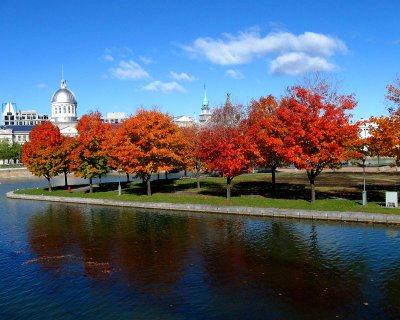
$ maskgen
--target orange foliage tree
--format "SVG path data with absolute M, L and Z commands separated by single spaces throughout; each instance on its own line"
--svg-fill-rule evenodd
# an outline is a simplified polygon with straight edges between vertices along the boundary
M 212 171 L 221 171 L 227 180 L 227 199 L 231 198 L 231 183 L 233 178 L 241 174 L 245 169 L 249 169 L 251 160 L 254 150 L 253 146 L 249 137 L 248 125 L 245 120 L 245 114 L 242 106 L 230 104 L 228 95 L 227 103 L 223 106 L 214 110 L 211 117 L 201 131 L 200 138 L 200 157 Z
M 29 142 L 26 142 L 22 147 L 22 161 L 31 173 L 37 176 L 44 176 L 48 182 L 48 187 L 49 191 L 52 191 L 51 178 L 62 172 L 62 163 L 66 156 L 58 152 L 62 144 L 62 137 L 59 128 L 48 122 L 44 122 L 34 127 L 29 135 Z
M 196 178 L 197 185 L 197 189 L 200 190 L 200 177 L 203 172 L 207 169 L 205 162 L 200 159 L 200 128 L 198 124 L 194 124 L 187 127 L 183 127 L 179 128 L 181 134 L 181 138 L 183 143 L 182 148 L 178 151 L 180 154 L 183 161 L 183 169 L 191 171 Z
M 83 116 L 79 121 L 77 125 L 78 136 L 76 139 L 76 145 L 71 155 L 71 168 L 74 172 L 75 175 L 89 180 L 90 190 L 91 194 L 93 191 L 93 177 L 100 177 L 108 172 L 108 165 L 107 163 L 108 157 L 103 147 L 106 137 L 106 133 L 108 125 L 103 123 L 99 112 L 91 112 L 91 113 Z
M 172 122 L 172 118 L 168 115 L 155 110 L 145 110 L 141 109 L 134 115 L 124 121 L 121 127 L 117 128 L 115 134 L 118 141 L 115 145 L 111 156 L 118 159 L 120 168 L 130 173 L 135 173 L 146 183 L 147 189 L 147 195 L 151 196 L 151 174 L 171 170 L 173 167 L 182 165 L 182 159 L 178 151 L 182 145 L 181 137 L 178 130 L 177 126 Z
M 306 170 L 311 188 L 311 202 L 315 203 L 315 178 L 326 168 L 334 168 L 340 166 L 342 161 L 361 156 L 359 152 L 360 144 L 357 125 L 349 123 L 351 115 L 347 113 L 357 105 L 352 95 L 338 95 L 325 81 L 320 81 L 312 88 L 306 88 L 299 86 L 295 86 L 289 89 L 287 96 L 281 100 L 280 106 L 276 112 L 276 127 L 279 128 L 282 143 L 278 150 L 288 163 L 292 163 L 299 169 Z
M 374 117 L 370 117 L 369 121 L 375 125 L 370 125 L 370 132 L 371 136 L 367 139 L 368 151 L 372 156 L 384 156 L 395 157 L 398 164 L 400 157 L 400 108 L 395 111 L 391 110 L 389 116 L 382 116 L 378 118 Z
M 285 165 L 285 159 L 278 151 L 282 145 L 281 134 L 281 128 L 277 125 L 278 123 L 275 118 L 279 103 L 274 96 L 270 95 L 266 97 L 262 97 L 258 100 L 251 101 L 248 117 L 249 129 L 249 133 L 256 150 L 255 165 L 266 167 L 271 169 L 272 190 L 275 190 L 276 170 L 279 166 Z

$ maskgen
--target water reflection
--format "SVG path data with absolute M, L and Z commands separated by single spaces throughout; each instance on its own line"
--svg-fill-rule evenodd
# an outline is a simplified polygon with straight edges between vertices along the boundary
M 57 279 L 83 276 L 88 282 L 112 284 L 129 296 L 141 294 L 160 307 L 176 314 L 206 315 L 210 318 L 223 318 L 231 316 L 245 318 L 264 318 L 265 314 L 270 318 L 302 318 L 306 319 L 370 317 L 378 315 L 393 318 L 400 318 L 400 311 L 398 299 L 400 286 L 400 257 L 383 271 L 381 288 L 378 281 L 371 285 L 370 279 L 374 266 L 363 254 L 349 254 L 346 250 L 348 244 L 339 243 L 328 250 L 320 234 L 324 229 L 312 224 L 299 224 L 281 220 L 255 220 L 232 217 L 207 216 L 134 211 L 125 209 L 101 209 L 93 207 L 48 205 L 46 209 L 33 214 L 28 221 L 28 241 L 34 255 L 25 263 L 38 265 L 50 276 Z

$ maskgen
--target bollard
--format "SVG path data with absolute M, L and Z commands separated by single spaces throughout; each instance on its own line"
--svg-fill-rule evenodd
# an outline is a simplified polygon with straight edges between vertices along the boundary
M 71 191 L 71 187 L 69 185 L 68 187 L 68 193 L 72 192 Z

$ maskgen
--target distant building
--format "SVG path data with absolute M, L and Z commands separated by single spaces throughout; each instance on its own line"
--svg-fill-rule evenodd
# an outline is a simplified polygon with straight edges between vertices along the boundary
M 25 125 L 23 126 L 29 125 L 33 126 L 40 123 L 44 121 L 48 121 L 48 115 L 40 115 L 34 110 L 22 111 L 18 111 L 16 103 L 2 103 L 2 126 L 11 126 L 20 125 L 18 126 Z
M 204 85 L 204 96 L 202 104 L 201 113 L 199 117 L 199 121 L 201 124 L 207 122 L 207 121 L 211 116 L 211 112 L 209 106 L 209 102 L 207 98 L 206 89 Z
M 52 115 L 50 121 L 60 129 L 61 134 L 68 136 L 76 136 L 78 133 L 76 128 L 78 120 L 77 115 L 77 101 L 73 92 L 67 88 L 66 80 L 62 78 L 60 88 L 53 95 L 51 101 Z
M 178 116 L 173 118 L 173 123 L 174 123 L 180 127 L 187 127 L 192 125 L 195 123 L 195 119 L 194 118 L 190 116 L 185 116 L 185 115 L 183 116 Z
M 364 119 L 360 119 L 357 123 L 359 130 L 359 135 L 361 139 L 365 139 L 371 137 L 371 129 L 376 128 L 377 128 L 377 124 L 373 122 L 369 122 L 369 121 Z
M 105 118 L 103 120 L 104 123 L 109 123 L 113 124 L 115 123 L 119 123 L 123 122 L 126 118 L 126 116 L 124 112 L 110 112 L 108 113 L 107 113 Z

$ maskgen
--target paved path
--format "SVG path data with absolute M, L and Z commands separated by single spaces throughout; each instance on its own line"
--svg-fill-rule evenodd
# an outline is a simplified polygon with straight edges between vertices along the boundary
M 92 205 L 126 207 L 161 210 L 184 211 L 208 213 L 228 214 L 288 218 L 321 220 L 340 221 L 353 222 L 374 223 L 393 224 L 400 225 L 400 215 L 390 214 L 355 212 L 321 211 L 287 209 L 265 208 L 226 206 L 217 206 L 205 205 L 144 202 L 119 201 L 103 199 L 93 199 L 73 197 L 39 196 L 35 195 L 15 194 L 12 190 L 5 195 L 9 198 L 28 200 L 69 203 L 74 203 Z

